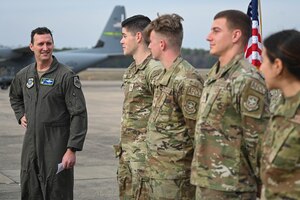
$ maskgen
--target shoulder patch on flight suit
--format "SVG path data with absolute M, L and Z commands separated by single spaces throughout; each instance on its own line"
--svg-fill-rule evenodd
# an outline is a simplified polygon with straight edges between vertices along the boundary
M 81 87 L 81 83 L 78 76 L 74 76 L 74 81 L 73 81 L 75 88 L 76 86 L 79 90 Z
M 27 88 L 29 89 L 33 87 L 34 83 L 34 78 L 28 78 L 26 85 Z

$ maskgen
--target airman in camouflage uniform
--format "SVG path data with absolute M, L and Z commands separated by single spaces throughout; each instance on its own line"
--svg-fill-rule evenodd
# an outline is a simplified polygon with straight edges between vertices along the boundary
M 300 134 L 300 92 L 298 94 L 290 98 L 286 98 L 283 104 L 279 106 L 275 113 L 271 118 L 263 145 L 262 176 L 262 180 L 264 185 L 263 194 L 263 199 L 300 199 Z
M 152 112 L 150 116 L 148 124 L 146 141 L 148 150 L 147 157 L 147 163 L 149 167 L 147 174 L 150 180 L 148 186 L 150 194 L 149 199 L 180 200 L 189 200 L 194 199 L 195 193 L 195 187 L 190 184 L 190 170 L 194 147 L 193 146 L 195 123 L 201 94 L 203 85 L 203 81 L 196 69 L 192 66 L 180 56 L 180 50 L 181 42 L 175 40 L 179 37 L 172 34 L 182 31 L 181 22 L 182 18 L 175 14 L 170 15 L 162 15 L 150 23 L 146 30 L 150 37 L 150 42 L 149 47 L 154 58 L 160 60 L 165 68 L 157 82 L 153 101 Z M 162 46 L 159 50 L 157 41 L 161 41 Z M 168 31 L 173 31 L 173 33 L 165 33 L 164 27 Z M 170 48 L 169 44 L 179 42 Z M 175 30 L 169 29 L 171 26 Z M 174 55 L 169 57 L 170 54 Z
M 262 147 L 261 178 L 263 184 L 262 195 L 263 200 L 300 200 L 300 60 L 299 56 L 300 52 L 300 32 L 295 30 L 284 30 L 273 34 L 264 40 L 264 48 L 262 54 L 263 62 L 260 68 L 265 76 L 268 89 L 280 89 L 282 92 L 282 103 L 278 105 L 269 122 L 267 131 L 264 138 Z
M 230 24 L 231 18 L 243 20 L 248 24 L 247 31 L 250 31 L 250 19 L 243 12 L 232 10 L 219 12 L 215 17 L 210 34 L 207 39 L 210 43 L 211 47 L 210 53 L 219 56 L 219 60 L 211 69 L 205 82 L 201 98 L 195 133 L 195 147 L 191 173 L 191 183 L 197 186 L 196 193 L 196 199 L 216 199 L 223 200 L 248 199 L 246 200 L 256 199 L 257 188 L 260 184 L 258 172 L 259 148 L 260 141 L 267 124 L 267 120 L 269 115 L 268 106 L 268 93 L 263 78 L 256 68 L 249 63 L 243 56 L 243 47 L 246 42 L 248 37 L 242 38 L 240 33 L 244 34 L 243 28 L 234 25 L 234 21 Z M 226 44 L 220 45 L 226 41 Z
M 124 50 L 124 54 L 133 55 L 135 61 L 129 66 L 124 75 L 123 78 L 124 99 L 121 126 L 121 134 L 120 145 L 115 145 L 116 155 L 119 159 L 118 178 L 119 185 L 120 199 L 148 199 L 144 196 L 148 196 L 147 191 L 144 185 L 145 156 L 146 152 L 146 146 L 145 141 L 147 124 L 151 110 L 154 90 L 154 83 L 156 78 L 162 70 L 161 64 L 151 58 L 151 54 L 141 33 L 150 21 L 150 19 L 141 15 L 138 15 L 131 17 L 122 22 L 122 30 L 123 38 L 121 42 Z

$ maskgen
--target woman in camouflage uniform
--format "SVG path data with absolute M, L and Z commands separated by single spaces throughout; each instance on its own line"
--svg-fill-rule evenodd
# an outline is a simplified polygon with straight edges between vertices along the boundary
M 269 89 L 281 89 L 284 99 L 282 104 L 278 105 L 273 115 L 270 120 L 269 125 L 263 143 L 263 149 L 261 175 L 263 184 L 262 199 L 290 199 L 300 199 L 300 55 L 300 32 L 293 30 L 284 30 L 270 36 L 264 41 L 263 62 L 261 66 L 261 70 L 265 76 L 266 84 Z

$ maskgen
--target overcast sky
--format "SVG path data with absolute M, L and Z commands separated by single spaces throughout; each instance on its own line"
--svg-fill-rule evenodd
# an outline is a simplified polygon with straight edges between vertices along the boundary
M 199 48 L 208 49 L 209 47 L 206 41 L 206 36 L 210 29 L 211 23 L 214 16 L 217 12 L 227 9 L 238 9 L 246 12 L 250 0 L 156 0 L 148 1 L 138 0 L 47 0 L 1 0 L 0 11 L 0 44 L 5 46 L 16 47 L 25 46 L 29 44 L 31 30 L 39 26 L 46 26 L 52 30 L 57 48 L 67 47 L 80 48 L 85 48 L 94 46 L 100 35 L 115 5 L 124 5 L 126 10 L 127 17 L 137 14 L 142 14 L 146 15 L 151 19 L 155 19 L 158 13 L 162 14 L 177 13 L 183 17 L 184 35 L 183 47 L 188 48 Z M 262 19 L 263 37 L 279 30 L 294 28 L 300 31 L 300 15 L 299 11 L 300 5 L 300 0 L 261 0 L 262 10 Z

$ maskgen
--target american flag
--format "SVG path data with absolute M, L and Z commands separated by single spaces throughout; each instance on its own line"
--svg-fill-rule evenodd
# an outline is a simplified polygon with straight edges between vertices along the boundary
M 258 0 L 251 0 L 248 7 L 247 15 L 251 18 L 252 24 L 252 34 L 245 49 L 245 58 L 251 63 L 258 68 L 260 67 L 262 59 L 261 55 L 262 53 L 262 43 L 260 29 L 259 17 L 258 10 Z

